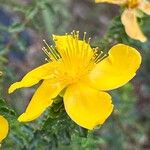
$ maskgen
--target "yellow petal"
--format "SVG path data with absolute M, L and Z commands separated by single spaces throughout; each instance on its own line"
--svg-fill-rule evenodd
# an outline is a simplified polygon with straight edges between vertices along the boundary
M 142 0 L 140 4 L 139 5 L 139 9 L 140 9 L 145 13 L 149 15 L 150 15 L 150 2 L 146 1 L 147 0 Z
M 109 3 L 121 5 L 119 4 L 125 4 L 126 2 L 126 0 L 95 0 L 96 3 Z
M 67 114 L 69 115 L 71 119 L 79 125 L 83 127 L 88 129 L 92 129 L 96 126 L 104 123 L 104 122 L 109 116 L 112 113 L 113 107 L 110 95 L 104 92 L 101 92 L 92 88 L 91 88 L 84 84 L 80 83 L 72 85 L 71 86 L 67 88 L 67 89 L 64 96 L 64 103 Z
M 142 32 L 137 21 L 136 13 L 135 10 L 131 9 L 126 9 L 123 13 L 121 17 L 121 20 L 125 28 L 125 30 L 128 36 L 134 39 L 139 40 L 142 42 L 145 42 L 147 39 L 143 33 Z
M 53 101 L 52 102 L 52 98 L 56 97 L 60 92 L 63 88 L 63 85 L 61 85 L 57 82 L 58 83 L 54 83 L 50 80 L 44 80 L 40 87 L 37 90 L 33 96 L 25 112 L 26 113 L 24 113 L 17 119 L 21 122 L 26 122 L 31 121 L 39 117 L 45 110 L 45 109 L 51 105 Z
M 129 46 L 122 44 L 117 44 L 111 48 L 108 54 L 109 54 L 109 56 L 97 64 L 95 68 L 90 72 L 89 77 L 91 85 L 98 89 L 103 90 L 109 90 L 117 88 L 125 84 L 135 76 L 136 72 L 139 67 L 141 63 L 141 56 L 139 52 L 135 49 Z
M 4 117 L 0 115 L 0 142 L 7 136 L 9 128 L 8 122 Z
M 47 78 L 45 77 L 49 76 L 56 66 L 56 62 L 52 62 L 45 64 L 33 70 L 26 74 L 20 82 L 17 82 L 11 85 L 8 92 L 11 93 L 15 91 L 16 89 L 24 87 L 29 87 L 36 84 L 42 79 Z

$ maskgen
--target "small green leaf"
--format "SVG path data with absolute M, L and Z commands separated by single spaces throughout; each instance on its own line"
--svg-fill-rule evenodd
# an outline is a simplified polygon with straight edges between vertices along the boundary
M 12 33 L 19 32 L 23 31 L 25 27 L 24 26 L 23 24 L 16 22 L 18 23 L 13 23 L 8 29 L 9 32 Z

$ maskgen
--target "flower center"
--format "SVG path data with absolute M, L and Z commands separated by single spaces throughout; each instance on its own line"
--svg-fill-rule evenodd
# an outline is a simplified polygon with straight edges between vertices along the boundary
M 139 0 L 127 0 L 127 4 L 128 8 L 136 8 L 138 6 L 139 2 Z
M 48 48 L 48 50 L 45 48 L 43 48 L 43 50 L 52 61 L 57 61 L 59 62 L 59 66 L 56 72 L 55 73 L 55 77 L 62 81 L 67 83 L 70 84 L 76 82 L 81 79 L 89 73 L 95 65 L 97 63 L 103 59 L 106 55 L 103 54 L 101 50 L 100 53 L 98 48 L 91 48 L 90 43 L 90 37 L 87 41 L 86 38 L 86 34 L 85 32 L 82 40 L 79 40 L 79 32 L 72 31 L 71 34 L 67 34 L 64 36 L 58 36 L 54 35 L 53 37 L 55 44 L 55 48 L 54 48 L 51 46 L 50 46 L 44 41 Z

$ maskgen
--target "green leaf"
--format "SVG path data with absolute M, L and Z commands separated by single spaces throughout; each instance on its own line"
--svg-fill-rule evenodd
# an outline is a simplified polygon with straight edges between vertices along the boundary
M 28 19 L 32 19 L 38 12 L 38 8 L 36 7 L 32 7 L 28 9 L 26 13 L 26 18 Z
M 16 114 L 15 111 L 8 107 L 6 101 L 2 99 L 0 99 L 0 115 L 2 115 L 9 119 L 15 119 L 16 118 Z
M 11 33 L 20 32 L 24 30 L 25 26 L 23 24 L 16 22 L 12 24 L 8 29 L 9 32 Z

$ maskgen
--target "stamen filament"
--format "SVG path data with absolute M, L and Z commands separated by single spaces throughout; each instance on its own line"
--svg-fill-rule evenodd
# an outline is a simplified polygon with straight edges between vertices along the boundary
M 52 47 L 49 46 L 45 40 L 42 41 L 45 43 L 45 45 L 48 47 L 49 51 L 45 47 L 43 47 L 44 48 L 44 51 L 47 51 L 48 54 L 49 54 L 49 56 L 51 56 L 53 59 L 58 60 L 59 59 L 59 56 L 55 49 Z M 50 55 L 51 54 L 51 55 Z

